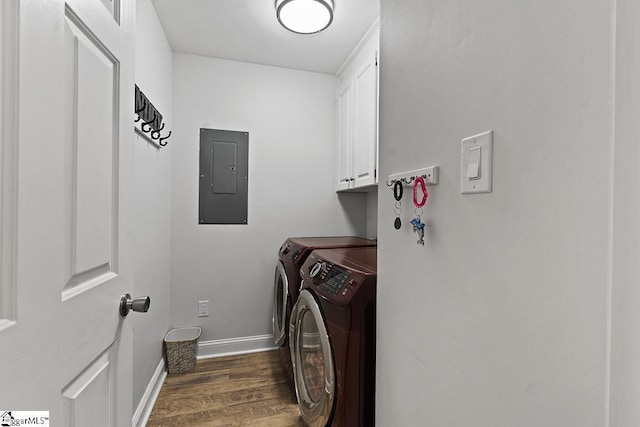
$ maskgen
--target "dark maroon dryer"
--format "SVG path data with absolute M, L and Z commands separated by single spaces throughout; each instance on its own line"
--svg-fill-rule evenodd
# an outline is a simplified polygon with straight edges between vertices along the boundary
M 336 237 L 289 237 L 279 249 L 279 260 L 276 266 L 275 271 L 273 305 L 273 331 L 276 344 L 280 350 L 280 357 L 287 375 L 293 388 L 293 373 L 290 356 L 289 338 L 289 326 L 291 310 L 297 300 L 300 286 L 300 268 L 312 252 L 317 249 L 361 247 L 375 247 L 378 243 L 373 240 L 349 236 L 340 236 Z
M 373 427 L 375 417 L 375 390 L 377 247 L 316 250 L 307 259 L 301 269 L 302 284 L 300 294 L 291 314 L 290 341 L 297 399 L 304 421 L 311 427 Z

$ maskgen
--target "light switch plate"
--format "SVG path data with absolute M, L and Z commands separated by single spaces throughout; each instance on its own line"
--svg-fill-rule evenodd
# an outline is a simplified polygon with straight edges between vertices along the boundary
M 461 163 L 461 193 L 464 194 L 492 192 L 492 161 L 493 131 L 489 131 L 462 140 Z M 470 150 L 476 150 L 480 148 L 480 160 L 477 172 L 478 178 L 468 178 L 469 170 L 469 164 Z M 474 177 L 476 171 L 474 166 Z

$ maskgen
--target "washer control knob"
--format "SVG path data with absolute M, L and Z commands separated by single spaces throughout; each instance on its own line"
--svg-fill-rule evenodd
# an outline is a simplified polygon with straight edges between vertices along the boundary
M 309 274 L 312 279 L 314 279 L 319 278 L 319 277 L 326 269 L 326 263 L 321 261 L 318 261 L 311 269 Z

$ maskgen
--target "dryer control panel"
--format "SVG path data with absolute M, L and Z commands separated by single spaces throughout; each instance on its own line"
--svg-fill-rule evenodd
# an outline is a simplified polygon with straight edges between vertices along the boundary
M 334 265 L 329 264 L 326 269 L 318 286 L 326 291 L 332 295 L 337 296 L 342 292 L 349 278 L 349 273 L 346 271 L 339 268 Z
M 303 284 L 301 288 L 307 288 L 313 290 L 316 294 L 337 305 L 344 305 L 351 304 L 355 297 L 359 300 L 368 298 L 369 295 L 375 293 L 376 283 L 376 273 L 369 268 L 353 261 L 361 261 L 363 256 L 372 257 L 376 255 L 376 248 L 352 248 L 350 249 L 336 249 L 316 250 L 311 253 L 300 269 L 300 275 Z M 351 257 L 346 258 L 345 254 Z M 355 257 L 360 254 L 360 258 Z
M 336 303 L 345 304 L 350 301 L 362 280 L 359 280 L 360 275 L 357 273 L 345 268 L 323 260 L 317 260 L 312 254 L 305 264 L 306 267 L 301 268 L 301 276 L 303 279 L 303 283 L 309 283 L 313 289 Z M 307 281 L 306 277 L 311 279 Z
M 302 248 L 299 246 L 289 242 L 285 242 L 281 247 L 279 252 L 281 256 L 294 261 L 298 258 L 302 251 Z

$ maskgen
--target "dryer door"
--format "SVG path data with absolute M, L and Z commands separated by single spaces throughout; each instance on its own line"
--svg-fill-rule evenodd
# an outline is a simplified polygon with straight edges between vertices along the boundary
M 287 336 L 287 324 L 289 320 L 289 315 L 291 311 L 291 304 L 289 300 L 289 290 L 288 279 L 283 262 L 279 261 L 275 270 L 273 304 L 273 316 L 272 320 L 273 326 L 273 330 L 275 342 L 278 347 L 284 347 Z
M 335 371 L 331 345 L 321 310 L 313 294 L 305 289 L 300 294 L 292 315 L 292 326 L 290 342 L 294 365 L 295 388 L 301 413 L 305 421 L 309 427 L 325 427 L 330 422 L 334 406 L 336 385 L 335 380 Z

